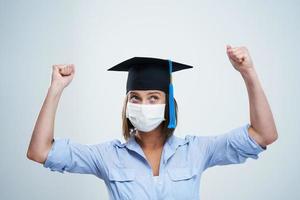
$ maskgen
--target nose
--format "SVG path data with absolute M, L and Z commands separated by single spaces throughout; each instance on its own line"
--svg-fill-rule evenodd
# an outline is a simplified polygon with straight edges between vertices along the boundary
M 149 102 L 148 103 L 146 98 L 143 98 L 142 102 L 140 103 L 143 104 L 148 104 Z
M 150 104 L 150 99 L 149 101 L 148 97 L 141 97 L 139 103 L 142 104 L 146 104 L 144 105 L 149 104 Z

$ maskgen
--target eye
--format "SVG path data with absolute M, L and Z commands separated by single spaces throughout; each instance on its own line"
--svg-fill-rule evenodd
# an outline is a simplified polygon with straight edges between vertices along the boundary
M 134 99 L 132 98 L 139 99 L 139 97 L 135 95 L 132 95 L 130 98 L 130 100 Z
M 135 95 L 133 95 L 129 98 L 131 99 L 135 98 L 138 99 L 139 97 Z
M 150 95 L 150 99 L 153 100 L 158 100 L 160 98 L 157 96 L 152 95 L 151 97 Z

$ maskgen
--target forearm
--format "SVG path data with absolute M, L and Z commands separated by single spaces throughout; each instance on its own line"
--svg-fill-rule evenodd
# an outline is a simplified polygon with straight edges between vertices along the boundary
M 271 109 L 265 94 L 261 85 L 257 74 L 254 68 L 252 68 L 245 71 L 241 71 L 241 74 L 245 82 L 247 88 L 249 101 L 251 126 L 255 131 L 264 141 L 266 145 L 271 143 L 276 140 L 278 136 L 276 128 Z
M 43 162 L 47 155 L 49 149 L 51 148 L 54 135 L 54 126 L 55 116 L 58 105 L 58 103 L 62 93 L 62 90 L 52 84 L 48 89 L 47 95 L 44 101 L 36 122 L 32 135 L 29 147 L 27 153 L 28 158 L 39 162 Z

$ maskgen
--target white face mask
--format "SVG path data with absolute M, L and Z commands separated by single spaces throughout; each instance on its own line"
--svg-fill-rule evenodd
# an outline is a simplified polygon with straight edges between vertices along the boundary
M 126 112 L 126 116 L 130 121 L 135 128 L 139 130 L 144 132 L 148 132 L 153 130 L 159 126 L 162 121 L 164 121 L 165 104 L 140 104 L 132 103 L 128 102 L 127 105 Z

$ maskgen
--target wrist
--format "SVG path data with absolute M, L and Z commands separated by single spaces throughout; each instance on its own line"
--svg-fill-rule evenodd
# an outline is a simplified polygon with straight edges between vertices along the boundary
M 250 68 L 250 69 L 245 70 L 242 72 L 240 72 L 242 76 L 247 87 L 255 87 L 259 85 L 259 79 L 257 74 L 254 68 Z
M 257 74 L 254 67 L 250 67 L 252 68 L 248 68 L 241 70 L 240 69 L 240 73 L 245 80 L 252 79 L 252 78 L 256 78 L 257 76 Z
M 64 88 L 58 84 L 54 83 L 51 83 L 50 87 L 48 88 L 48 92 L 51 94 L 56 95 L 60 95 L 63 91 Z

